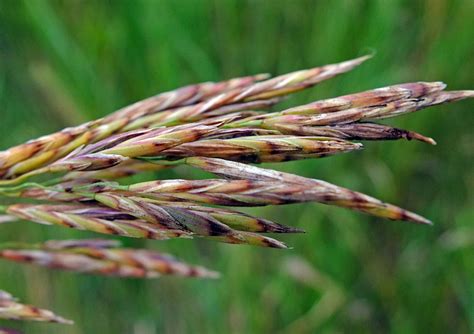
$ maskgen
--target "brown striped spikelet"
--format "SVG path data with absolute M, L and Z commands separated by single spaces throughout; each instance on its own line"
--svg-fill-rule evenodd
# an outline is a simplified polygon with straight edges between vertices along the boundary
M 295 191 L 295 197 L 301 196 L 299 201 L 315 201 L 327 204 L 348 208 L 388 219 L 409 221 L 422 224 L 431 224 L 431 222 L 423 217 L 390 204 L 385 203 L 366 195 L 319 180 L 307 178 L 287 173 L 280 172 L 234 162 L 218 159 L 199 157 L 186 159 L 187 164 L 194 166 L 229 179 L 241 179 L 258 181 L 265 180 L 271 183 L 287 185 L 287 189 L 294 187 L 301 191 Z

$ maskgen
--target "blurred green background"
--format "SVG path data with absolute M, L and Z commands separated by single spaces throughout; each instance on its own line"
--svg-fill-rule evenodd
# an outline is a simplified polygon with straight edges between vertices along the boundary
M 185 240 L 157 242 L 124 239 L 125 245 L 144 246 L 174 254 L 189 262 L 199 263 L 222 272 L 222 279 L 215 281 L 167 278 L 146 281 L 113 279 L 78 275 L 1 262 L 0 286 L 26 302 L 52 309 L 76 322 L 75 326 L 4 322 L 6 326 L 22 329 L 27 333 L 127 333 L 140 334 L 165 333 L 380 333 L 466 333 L 474 331 L 474 162 L 473 101 L 465 101 L 390 120 L 390 124 L 421 132 L 439 141 L 435 148 L 418 142 L 368 142 L 364 151 L 326 159 L 294 162 L 270 167 L 333 182 L 411 209 L 435 221 L 433 228 L 381 220 L 342 209 L 313 204 L 270 207 L 249 211 L 267 218 L 305 228 L 308 234 L 283 237 L 294 249 L 286 251 Z M 80 1 L 0 0 L 0 145 L 2 149 L 34 137 L 104 115 L 139 99 L 186 84 L 262 72 L 280 73 L 348 59 L 375 51 L 377 56 L 357 69 L 289 99 L 285 106 L 406 81 L 443 80 L 453 89 L 474 89 L 474 1 L 409 1 L 187 1 Z M 98 235 L 25 223 L 0 225 L 0 239 L 35 242 L 49 239 L 94 237 Z M 182 169 L 156 177 L 190 176 L 190 170 Z

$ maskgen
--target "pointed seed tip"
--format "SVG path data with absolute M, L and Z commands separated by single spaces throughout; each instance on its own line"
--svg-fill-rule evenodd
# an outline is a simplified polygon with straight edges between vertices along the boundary
M 269 73 L 260 73 L 256 75 L 255 74 L 255 79 L 258 80 L 265 80 L 271 77 L 271 74 Z
M 221 277 L 221 273 L 215 271 L 209 270 L 205 270 L 205 274 L 204 272 L 201 277 L 203 278 L 212 279 L 220 279 Z
M 373 58 L 375 56 L 376 52 L 375 51 L 371 53 L 360 57 L 358 58 L 365 60 L 363 61 Z
M 412 214 L 414 215 L 410 218 L 411 220 L 412 221 L 419 224 L 428 225 L 432 226 L 434 224 L 431 221 L 426 218 L 423 217 L 415 214 Z
M 408 137 L 408 139 L 413 139 L 430 144 L 431 145 L 437 145 L 436 141 L 433 138 L 424 136 L 424 135 L 414 132 L 409 132 Z
M 464 97 L 469 98 L 474 98 L 474 90 L 462 90 L 464 91 L 460 91 L 463 93 Z
M 416 223 L 418 224 L 423 225 L 433 226 L 433 222 L 423 217 L 418 218 L 420 219 L 414 220 L 412 221 Z
M 373 56 L 374 58 L 375 53 L 371 53 L 373 54 L 369 54 L 350 60 L 350 62 L 357 63 L 359 65 L 372 58 Z
M 279 232 L 284 233 L 305 233 L 307 232 L 303 229 L 294 227 L 288 227 L 279 231 Z
M 74 325 L 74 321 L 69 319 L 65 319 L 65 318 L 59 316 L 55 316 L 53 320 L 52 318 L 52 322 L 59 323 L 59 324 Z
M 271 244 L 268 245 L 272 248 L 281 249 L 289 249 L 290 247 L 284 243 L 278 240 L 274 239 L 273 239 Z
M 273 229 L 269 230 L 263 233 L 306 233 L 306 231 L 304 229 L 296 227 L 284 225 L 280 225 L 282 226 L 277 226 Z

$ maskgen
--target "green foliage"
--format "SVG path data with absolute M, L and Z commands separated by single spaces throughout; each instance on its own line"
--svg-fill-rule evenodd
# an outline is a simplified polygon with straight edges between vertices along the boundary
M 288 251 L 222 245 L 203 240 L 142 241 L 122 240 L 126 245 L 141 246 L 175 254 L 181 258 L 210 267 L 222 273 L 221 281 L 195 281 L 165 278 L 155 281 L 121 280 L 54 272 L 2 262 L 0 269 L 0 287 L 33 304 L 51 308 L 76 321 L 77 327 L 49 326 L 45 324 L 11 324 L 30 333 L 172 333 L 343 332 L 444 333 L 474 331 L 474 240 L 474 216 L 472 100 L 449 106 L 441 106 L 389 122 L 393 125 L 415 130 L 437 139 L 438 146 L 401 142 L 369 143 L 364 150 L 326 159 L 295 162 L 270 167 L 339 184 L 418 212 L 434 221 L 433 227 L 393 223 L 340 209 L 311 204 L 246 210 L 251 213 L 307 230 L 308 234 L 283 238 L 295 248 Z M 1 105 L 0 144 L 2 149 L 85 120 L 95 118 L 150 95 L 190 83 L 264 72 L 279 73 L 345 60 L 375 50 L 377 56 L 357 69 L 292 98 L 291 105 L 406 81 L 445 81 L 451 89 L 472 89 L 474 68 L 472 33 L 474 29 L 474 3 L 470 1 L 197 1 L 126 1 L 94 2 L 72 1 L 5 1 L 0 2 L 0 101 Z M 81 238 L 95 235 L 66 229 L 49 229 L 29 223 L 26 228 L 7 224 L 1 226 L 0 240 L 38 242 L 43 240 Z M 156 174 L 168 178 L 191 176 L 189 169 Z

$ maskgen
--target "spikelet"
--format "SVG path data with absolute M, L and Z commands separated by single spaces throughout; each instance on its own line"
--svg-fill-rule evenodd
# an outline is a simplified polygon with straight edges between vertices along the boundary
M 418 215 L 390 204 L 385 203 L 366 195 L 319 180 L 307 178 L 287 173 L 280 172 L 220 159 L 198 157 L 186 159 L 186 163 L 192 166 L 197 167 L 225 178 L 234 179 L 254 180 L 257 181 L 264 180 L 278 184 L 286 184 L 291 190 L 291 186 L 299 187 L 308 190 L 300 194 L 307 200 L 315 201 L 323 203 L 352 209 L 376 216 L 396 220 L 400 220 L 409 221 L 421 224 L 432 224 L 429 220 Z
M 75 229 L 92 231 L 98 233 L 159 240 L 164 240 L 172 238 L 190 238 L 194 236 L 205 237 L 210 239 L 224 242 L 286 248 L 284 244 L 266 236 L 254 233 L 268 232 L 281 233 L 301 232 L 301 230 L 282 225 L 266 220 L 235 211 L 216 208 L 209 208 L 187 203 L 179 205 L 171 203 L 155 203 L 141 199 L 124 197 L 108 194 L 100 194 L 95 197 L 99 202 L 109 207 L 92 204 L 50 205 L 17 204 L 8 207 L 7 211 L 11 216 L 46 225 L 56 225 Z
M 120 242 L 109 240 L 91 239 L 93 240 L 79 240 L 49 241 L 43 244 L 35 245 L 26 245 L 22 244 L 0 247 L 0 258 L 11 261 L 26 263 L 54 269 L 58 269 L 82 273 L 120 277 L 143 278 L 154 278 L 164 275 L 205 278 L 218 278 L 219 274 L 199 266 L 191 266 L 176 259 L 169 255 L 142 249 L 120 248 Z
M 71 321 L 56 315 L 52 312 L 48 310 L 38 308 L 34 306 L 19 303 L 12 295 L 0 289 L 0 319 L 13 320 L 20 320 L 33 321 L 46 322 L 66 324 L 73 324 L 73 322 Z M 4 329 L 0 329 L 0 333 L 1 331 Z

